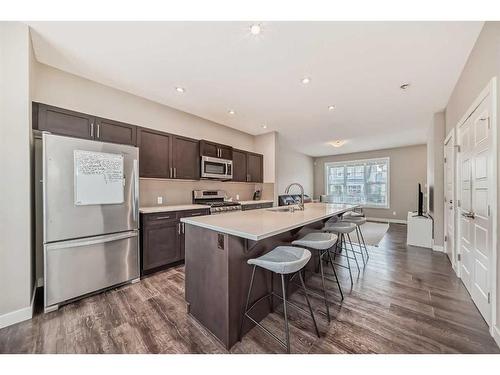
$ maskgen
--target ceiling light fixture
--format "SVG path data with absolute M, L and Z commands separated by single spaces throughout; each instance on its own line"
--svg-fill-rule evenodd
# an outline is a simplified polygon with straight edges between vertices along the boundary
M 310 82 L 311 81 L 309 77 L 304 77 L 301 82 L 304 84 L 309 84 Z
M 234 110 L 230 110 L 229 109 L 228 114 L 233 115 L 235 114 L 235 111 Z
M 347 141 L 345 140 L 335 140 L 337 141 L 330 142 L 330 146 L 331 145 L 334 147 L 340 147 L 344 145 Z
M 405 90 L 410 86 L 410 83 L 405 83 L 401 85 L 400 88 L 400 89 Z
M 330 105 L 329 107 L 328 105 L 328 110 L 331 111 L 333 111 L 335 109 L 335 105 Z
M 256 35 L 260 34 L 261 30 L 261 26 L 258 24 L 254 24 L 250 26 L 250 30 L 251 34 Z
M 176 87 L 175 90 L 179 93 L 184 93 L 185 91 L 185 89 L 181 87 Z

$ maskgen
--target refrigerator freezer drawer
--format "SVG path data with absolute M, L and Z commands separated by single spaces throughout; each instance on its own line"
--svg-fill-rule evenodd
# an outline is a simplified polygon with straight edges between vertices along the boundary
M 45 308 L 95 291 L 138 278 L 140 274 L 138 251 L 138 231 L 133 231 L 126 232 L 48 244 L 44 245 L 45 259 L 45 275 L 44 280 Z

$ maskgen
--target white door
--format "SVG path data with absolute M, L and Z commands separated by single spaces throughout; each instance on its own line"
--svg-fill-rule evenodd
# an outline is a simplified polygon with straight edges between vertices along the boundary
M 456 265 L 455 242 L 455 164 L 455 142 L 454 131 L 445 139 L 444 150 L 444 198 L 445 202 L 444 207 L 445 240 L 444 245 L 446 254 L 447 254 L 454 269 Z
M 458 169 L 458 177 L 460 205 L 458 208 L 460 228 L 461 277 L 473 300 L 489 325 L 491 321 L 491 310 L 489 303 L 492 249 L 492 216 L 490 210 L 490 185 L 494 176 L 492 159 L 493 139 L 490 124 L 491 97 L 488 95 L 458 130 L 458 138 L 460 146 Z

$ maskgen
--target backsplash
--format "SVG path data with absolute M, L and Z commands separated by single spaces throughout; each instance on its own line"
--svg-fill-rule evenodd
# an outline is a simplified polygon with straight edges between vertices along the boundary
M 161 196 L 164 199 L 162 205 L 188 204 L 192 202 L 192 191 L 203 189 L 218 189 L 226 191 L 226 195 L 236 200 L 236 195 L 239 194 L 239 200 L 252 200 L 254 191 L 258 189 L 262 190 L 262 199 L 274 199 L 274 183 L 259 183 L 255 184 L 236 182 L 227 182 L 204 180 L 195 181 L 187 180 L 172 180 L 152 179 L 140 178 L 140 207 L 157 206 L 157 197 Z

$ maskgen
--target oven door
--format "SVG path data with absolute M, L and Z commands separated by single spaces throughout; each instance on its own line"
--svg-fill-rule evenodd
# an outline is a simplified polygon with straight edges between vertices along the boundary
M 216 158 L 204 156 L 202 156 L 201 161 L 201 178 L 224 180 L 228 180 L 232 179 L 232 161 L 230 160 Z

